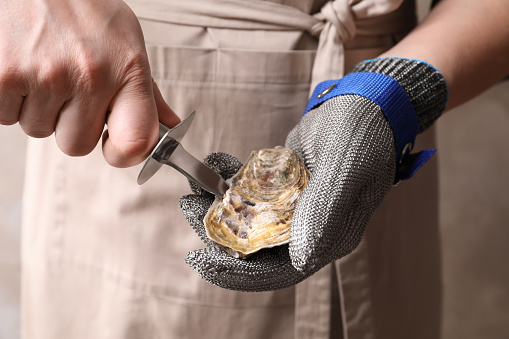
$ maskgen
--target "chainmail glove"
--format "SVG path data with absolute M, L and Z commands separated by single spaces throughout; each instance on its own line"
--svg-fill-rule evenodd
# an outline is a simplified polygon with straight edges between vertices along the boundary
M 204 280 L 223 288 L 247 291 L 259 291 L 274 290 L 294 285 L 308 277 L 329 263 L 351 252 L 359 243 L 369 220 L 397 178 L 399 169 L 397 163 L 400 157 L 394 130 L 379 103 L 357 94 L 347 94 L 329 98 L 310 110 L 288 136 L 286 144 L 300 155 L 311 173 L 311 180 L 301 196 L 292 220 L 290 245 L 263 250 L 246 260 L 236 259 L 228 255 L 207 239 L 202 221 L 214 197 L 194 189 L 195 194 L 181 198 L 181 207 L 188 221 L 208 246 L 204 249 L 191 252 L 185 260 Z M 419 61 L 395 58 L 369 60 L 359 64 L 350 73 L 374 73 L 386 75 L 397 82 L 405 92 L 417 118 L 419 133 L 430 126 L 440 115 L 446 105 L 447 91 L 445 81 L 440 73 L 430 65 Z M 212 154 L 205 162 L 226 178 L 234 174 L 240 166 L 239 161 L 225 154 Z M 370 86 L 377 88 L 377 82 Z
M 331 262 L 346 255 L 355 249 L 363 235 L 366 225 L 392 186 L 398 174 L 397 162 L 402 155 L 397 153 L 396 126 L 391 125 L 390 121 L 380 105 L 364 96 L 347 94 L 330 98 L 306 114 L 288 136 L 286 145 L 301 155 L 312 176 L 297 205 L 292 221 L 290 255 L 293 266 L 301 272 L 313 272 Z M 367 73 L 376 73 L 388 76 L 399 85 L 413 109 L 412 114 L 417 120 L 416 132 L 425 130 L 439 117 L 447 102 L 447 88 L 443 76 L 429 64 L 415 60 L 395 58 L 384 58 L 371 60 L 358 64 L 349 75 L 363 76 Z M 383 105 L 387 112 L 394 103 L 391 98 Z M 401 113 L 396 109 L 396 121 Z M 403 125 L 398 128 L 405 130 L 409 126 Z M 372 84 L 378 92 L 378 83 Z

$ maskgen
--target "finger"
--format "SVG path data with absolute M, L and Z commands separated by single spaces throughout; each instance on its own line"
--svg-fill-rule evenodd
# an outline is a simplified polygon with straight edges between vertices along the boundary
M 336 186 L 340 190 L 347 185 L 348 179 L 343 176 L 340 168 L 335 168 L 335 162 L 331 161 L 330 167 L 325 172 L 316 167 L 309 182 L 300 197 L 293 215 L 291 225 L 291 239 L 289 247 L 291 259 L 294 266 L 301 271 L 313 270 L 324 261 L 329 262 L 333 260 L 333 252 L 347 251 L 347 247 L 341 248 L 335 243 L 340 239 L 345 242 L 356 240 L 349 233 L 351 228 L 345 227 L 341 224 L 335 225 L 334 221 L 344 215 L 347 210 L 356 208 L 350 204 L 353 200 L 346 200 L 341 204 L 337 191 L 331 192 L 331 188 Z M 359 192 L 349 192 L 354 195 Z M 328 227 L 329 223 L 335 227 Z M 343 253 L 338 258 L 348 253 Z M 351 225 L 353 229 L 356 225 Z
M 303 159 L 304 159 L 300 141 L 300 124 L 299 124 L 293 128 L 289 133 L 287 137 L 285 142 L 285 146 L 291 149 L 296 153 Z
M 19 117 L 19 123 L 24 132 L 28 135 L 35 138 L 44 138 L 49 136 L 54 132 L 59 112 L 64 104 L 63 100 L 58 100 L 48 94 L 42 95 L 40 93 L 31 93 L 24 99 Z M 49 99 L 46 100 L 40 100 L 45 97 Z
M 316 157 L 315 153 L 317 148 L 318 148 L 318 152 L 323 151 L 324 145 L 320 147 L 315 147 L 317 144 L 318 140 L 322 139 L 323 132 L 325 131 L 311 128 L 309 126 L 314 126 L 320 123 L 319 119 L 322 114 L 313 114 L 315 110 L 311 110 L 306 115 L 302 117 L 300 122 L 290 131 L 285 142 L 286 147 L 291 149 L 300 156 L 309 172 L 313 173 L 315 167 Z M 336 140 L 332 141 L 336 143 Z
M 24 98 L 24 93 L 20 85 L 19 77 L 10 72 L 5 74 L 0 74 L 0 125 L 12 125 L 18 122 L 21 109 Z
M 217 248 L 208 248 L 191 252 L 187 256 L 185 261 L 192 268 L 205 280 L 212 284 L 227 289 L 250 292 L 255 292 L 276 290 L 286 288 L 294 285 L 302 281 L 308 276 L 297 271 L 290 263 L 287 246 L 281 246 L 270 249 L 263 250 L 244 260 L 233 258 L 225 252 Z
M 161 123 L 167 127 L 172 128 L 179 124 L 181 120 L 178 116 L 169 106 L 164 99 L 155 81 L 153 81 L 153 85 L 154 97 L 157 109 L 158 116 Z
M 73 98 L 65 103 L 59 113 L 55 129 L 55 136 L 58 147 L 66 154 L 72 156 L 82 156 L 90 153 L 96 146 L 101 136 L 104 126 L 105 118 L 109 100 L 105 96 L 94 94 L 83 94 Z
M 24 99 L 19 116 L 19 124 L 27 135 L 37 138 L 43 138 L 52 134 L 55 130 L 58 116 L 68 97 L 66 91 L 62 74 L 48 72 L 46 76 L 41 77 L 37 83 Z
M 4 91 L 0 89 L 0 125 L 13 125 L 19 121 L 19 116 L 24 97 L 20 95 L 13 92 L 8 91 Z
M 117 167 L 127 167 L 135 165 L 143 161 L 157 142 L 158 134 L 158 121 L 157 110 L 152 89 L 152 83 L 149 77 L 141 77 L 129 82 L 116 94 L 111 103 L 107 124 L 109 129 L 103 136 L 103 153 L 106 160 L 110 165 Z
M 181 210 L 187 221 L 203 241 L 209 246 L 214 246 L 214 244 L 208 237 L 206 233 L 203 221 L 209 209 L 215 198 L 211 195 L 186 195 L 179 200 Z

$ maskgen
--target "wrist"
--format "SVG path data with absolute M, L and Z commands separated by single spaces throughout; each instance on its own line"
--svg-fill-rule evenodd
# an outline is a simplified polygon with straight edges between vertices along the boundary
M 409 154 L 414 145 L 416 135 L 432 125 L 435 120 L 441 115 L 447 103 L 447 88 L 444 78 L 435 68 L 428 64 L 417 60 L 394 58 L 366 60 L 354 67 L 353 71 L 341 79 L 325 81 L 317 85 L 308 103 L 305 114 L 333 97 L 345 95 L 356 95 L 372 101 L 381 109 L 392 129 L 395 143 L 396 159 L 396 173 L 395 182 L 410 178 L 433 154 L 437 150 L 422 151 L 415 154 Z
M 383 74 L 392 78 L 400 84 L 408 96 L 417 116 L 418 122 L 418 133 L 422 132 L 432 125 L 445 109 L 448 99 L 448 90 L 446 82 L 441 73 L 431 65 L 423 61 L 413 59 L 399 58 L 378 58 L 364 61 L 354 66 L 350 73 L 366 72 Z

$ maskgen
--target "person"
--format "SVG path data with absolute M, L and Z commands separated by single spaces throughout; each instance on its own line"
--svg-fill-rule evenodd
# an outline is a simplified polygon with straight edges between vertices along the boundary
M 364 336 L 379 338 L 437 338 L 440 330 L 440 276 L 436 200 L 436 174 L 433 162 L 426 164 L 415 177 L 391 189 L 395 168 L 394 136 L 378 109 L 365 102 L 355 110 L 339 96 L 312 109 L 300 120 L 310 93 L 320 81 L 342 78 L 350 67 L 356 65 L 353 73 L 376 73 L 381 64 L 358 63 L 377 56 L 406 61 L 393 67 L 404 70 L 416 63 L 447 83 L 447 110 L 461 104 L 503 78 L 509 71 L 509 33 L 505 17 L 509 3 L 443 0 L 420 25 L 399 41 L 415 24 L 412 1 L 319 1 L 149 0 L 68 2 L 64 1 L 3 1 L 0 47 L 0 123 L 19 124 L 27 134 L 39 140 L 30 140 L 24 200 L 23 240 L 22 331 L 24 338 L 160 338 L 263 338 L 346 338 Z M 352 229 L 349 247 L 343 251 L 328 251 L 338 237 L 325 238 L 301 224 L 299 233 L 311 254 L 290 251 L 284 265 L 304 274 L 306 279 L 287 281 L 282 290 L 250 293 L 222 289 L 204 281 L 183 262 L 187 252 L 204 247 L 180 211 L 177 200 L 189 193 L 186 181 L 173 170 L 162 171 L 143 186 L 135 184 L 139 166 L 157 140 L 158 120 L 171 127 L 192 110 L 199 112 L 183 144 L 193 155 L 200 156 L 219 150 L 244 160 L 250 150 L 286 143 L 295 146 L 316 174 L 336 164 L 319 154 L 338 156 L 333 150 L 351 150 L 348 166 L 369 174 L 359 181 L 368 197 L 377 196 L 366 209 L 355 212 L 372 218 L 364 235 L 364 220 L 356 225 L 343 218 L 340 224 L 321 224 L 323 233 L 333 235 L 335 229 Z M 417 136 L 416 150 L 433 144 L 433 128 Z M 344 197 L 340 187 L 328 199 L 308 197 L 308 201 L 336 201 L 336 196 Z M 336 220 L 334 209 L 322 209 L 320 217 Z M 277 282 L 285 279 L 286 270 L 269 272 Z M 195 256 L 186 259 L 206 279 Z M 411 78 L 412 71 L 396 77 L 401 85 Z M 331 140 L 324 140 L 330 126 L 338 126 Z M 445 106 L 443 85 L 436 93 Z M 234 274 L 248 284 L 257 279 Z M 369 116 L 376 129 L 363 120 Z M 102 135 L 102 148 L 95 147 Z M 443 107 L 428 122 L 432 124 Z M 297 211 L 300 219 L 309 214 Z M 307 126 L 313 137 L 304 133 Z

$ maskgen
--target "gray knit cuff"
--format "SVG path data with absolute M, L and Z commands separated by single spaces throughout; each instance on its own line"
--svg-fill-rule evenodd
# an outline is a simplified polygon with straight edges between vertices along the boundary
M 377 59 L 367 60 L 356 65 L 349 73 L 366 72 L 372 72 L 384 74 L 389 76 L 396 80 L 403 88 L 409 97 L 413 105 L 417 115 L 419 124 L 418 133 L 422 132 L 432 125 L 437 118 L 441 115 L 447 104 L 448 98 L 448 89 L 445 79 L 439 71 L 429 64 L 419 60 L 399 58 L 379 58 Z

